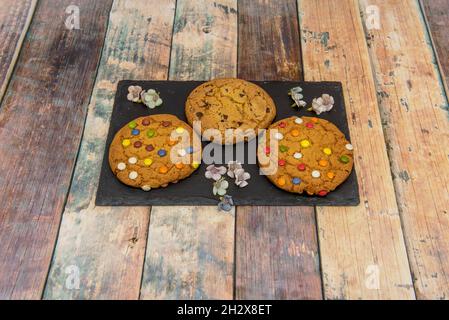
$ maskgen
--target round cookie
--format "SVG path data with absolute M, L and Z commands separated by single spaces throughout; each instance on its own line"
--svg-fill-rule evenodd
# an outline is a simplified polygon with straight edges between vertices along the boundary
M 119 130 L 114 137 L 109 150 L 109 163 L 113 172 L 121 182 L 127 185 L 140 188 L 146 191 L 156 188 L 165 187 L 170 183 L 175 183 L 191 175 L 198 167 L 201 160 L 201 145 L 199 137 L 195 134 L 198 142 L 193 144 L 194 133 L 190 126 L 173 115 L 163 114 L 158 114 L 135 119 Z
M 257 135 L 257 129 L 263 129 L 268 127 L 273 120 L 276 114 L 276 108 L 272 99 L 265 90 L 253 83 L 244 80 L 233 78 L 227 79 L 214 79 L 199 86 L 192 91 L 186 100 L 185 111 L 189 124 L 193 126 L 193 121 L 201 121 L 201 133 L 206 140 L 219 142 L 216 138 L 204 135 L 206 129 L 218 129 L 221 135 L 221 144 L 230 144 L 238 142 L 250 140 Z M 226 129 L 240 129 L 241 131 L 233 134 L 226 138 L 225 133 Z
M 270 126 L 258 147 L 258 158 L 261 169 L 272 183 L 282 189 L 294 193 L 325 196 L 346 180 L 353 168 L 353 147 L 346 139 L 343 133 L 333 124 L 327 120 L 310 117 L 291 117 L 278 121 Z M 275 139 L 278 144 L 276 149 L 274 143 L 270 146 L 271 139 Z M 277 133 L 270 129 L 277 129 Z

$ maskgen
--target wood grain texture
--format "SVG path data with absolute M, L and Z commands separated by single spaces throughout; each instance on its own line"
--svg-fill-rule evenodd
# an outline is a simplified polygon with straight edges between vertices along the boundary
M 246 206 L 237 208 L 236 237 L 236 299 L 318 299 L 322 298 L 314 207 L 268 207 Z M 298 80 L 302 77 L 301 71 L 299 37 L 296 2 L 288 0 L 273 2 L 260 0 L 256 1 L 245 0 L 239 2 L 239 77 L 244 79 L 265 80 Z
M 234 212 L 226 213 L 214 207 L 156 207 L 152 208 L 147 249 L 141 294 L 141 299 L 233 299 L 234 249 Z M 170 69 L 170 80 L 205 80 L 215 77 L 232 77 L 236 76 L 237 56 L 237 17 L 235 0 L 199 1 L 178 0 L 174 28 Z
M 175 4 L 174 0 L 148 0 L 130 1 L 121 0 L 114 2 L 109 20 L 109 25 L 102 57 L 90 104 L 82 143 L 66 208 L 63 217 L 59 236 L 45 293 L 45 299 L 138 299 L 149 220 L 150 209 L 146 207 L 95 207 L 95 198 L 117 82 L 123 79 L 167 79 L 171 38 Z M 78 290 L 73 290 L 66 283 L 71 266 L 77 266 L 80 277 L 80 285 Z
M 381 29 L 366 30 L 369 41 L 369 47 L 380 103 L 381 116 L 387 142 L 392 174 L 403 225 L 417 297 L 424 299 L 449 299 L 449 169 L 449 138 L 448 103 L 441 85 L 437 65 L 421 14 L 419 4 L 415 1 L 399 1 L 361 0 L 361 7 L 363 12 L 368 5 L 377 5 L 381 13 Z
M 0 147 L 0 248 L 0 299 L 36 299 L 41 297 L 51 258 L 81 136 L 89 97 L 93 84 L 106 28 L 107 15 L 111 2 L 107 1 L 41 1 L 37 8 L 27 37 L 0 111 L 0 137 L 4 142 Z M 82 30 L 67 30 L 64 25 L 65 9 L 69 4 L 76 4 L 85 9 Z
M 343 85 L 352 144 L 355 148 L 355 167 L 357 171 L 361 203 L 358 207 L 317 207 L 317 216 L 325 298 L 330 299 L 411 299 L 415 298 L 395 195 L 376 96 L 376 90 L 357 0 L 302 0 L 298 2 L 305 79 L 310 81 L 327 80 L 341 81 Z
M 37 0 L 3 0 L 0 7 L 0 101 L 1 101 L 7 86 L 22 45 L 24 39 L 34 12 Z
M 430 36 L 433 41 L 434 48 L 437 54 L 437 60 L 439 64 L 441 72 L 443 73 L 446 95 L 449 91 L 449 35 L 447 31 L 449 28 L 449 1 L 445 0 L 420 0 L 421 8 L 423 9 L 427 24 L 430 31 Z

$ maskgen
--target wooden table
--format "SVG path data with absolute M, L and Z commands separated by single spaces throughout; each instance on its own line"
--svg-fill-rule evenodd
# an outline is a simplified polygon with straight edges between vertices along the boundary
M 4 0 L 0 10 L 0 191 L 0 298 L 5 299 L 176 299 L 266 299 L 449 299 L 449 126 L 447 97 L 449 68 L 449 2 L 445 0 L 286 0 L 114 0 Z M 361 196 L 359 207 L 238 207 L 231 213 L 222 213 L 214 207 L 96 207 L 94 201 L 116 85 L 122 79 L 202 80 L 235 76 L 252 80 L 336 80 L 343 84 Z M 80 29 L 65 27 L 76 26 L 76 9 L 71 4 L 79 7 Z M 380 25 L 376 26 L 376 12 Z

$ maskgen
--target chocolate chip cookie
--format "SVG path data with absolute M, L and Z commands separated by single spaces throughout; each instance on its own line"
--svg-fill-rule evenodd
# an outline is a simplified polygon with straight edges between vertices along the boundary
M 353 147 L 346 139 L 343 133 L 332 123 L 323 119 L 311 117 L 291 117 L 278 121 L 270 126 L 258 147 L 258 159 L 261 170 L 273 184 L 282 189 L 294 193 L 301 193 L 305 192 L 310 195 L 325 196 L 346 180 L 352 171 L 353 165 Z
M 201 145 L 199 137 L 195 134 L 190 126 L 173 115 L 159 114 L 137 118 L 130 122 L 117 132 L 110 146 L 109 155 L 109 163 L 113 172 L 121 182 L 127 185 L 140 188 L 146 191 L 156 188 L 165 187 L 170 183 L 175 183 L 191 175 L 199 166 L 201 159 Z
M 274 102 L 267 92 L 255 84 L 244 80 L 232 78 L 230 79 L 217 79 L 204 83 L 193 90 L 188 97 L 186 102 L 185 109 L 186 116 L 189 124 L 193 126 L 194 121 L 201 121 L 201 132 L 203 139 L 223 144 L 230 144 L 254 138 L 257 134 L 257 129 L 267 128 L 273 120 L 276 114 L 276 108 Z M 209 129 L 217 129 L 219 133 L 218 137 L 206 132 L 204 132 Z

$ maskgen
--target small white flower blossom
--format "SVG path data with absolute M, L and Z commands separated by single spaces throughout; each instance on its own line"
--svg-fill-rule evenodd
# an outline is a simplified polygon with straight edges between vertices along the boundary
M 222 166 L 221 167 L 217 167 L 213 165 L 209 165 L 206 169 L 205 177 L 208 179 L 212 179 L 216 181 L 220 180 L 222 177 L 226 172 L 226 168 Z
M 128 100 L 136 103 L 140 103 L 141 101 L 141 94 L 143 90 L 142 87 L 138 86 L 129 86 L 128 89 L 128 93 L 127 98 Z
M 142 91 L 141 93 L 141 97 L 142 103 L 146 105 L 148 108 L 153 109 L 158 106 L 160 106 L 163 102 L 158 93 L 153 89 L 148 89 L 150 90 Z
M 303 90 L 300 86 L 290 89 L 289 94 L 294 101 L 293 107 L 297 106 L 298 107 L 304 107 L 306 106 L 306 102 L 302 100 L 304 97 L 302 93 L 301 93 Z
M 235 172 L 235 184 L 241 188 L 242 188 L 248 185 L 248 182 L 245 180 L 249 180 L 251 178 L 250 174 L 243 169 L 237 169 Z
M 330 111 L 333 107 L 334 103 L 334 98 L 328 94 L 323 94 L 321 97 L 313 99 L 312 106 L 312 110 L 316 112 L 317 115 L 319 115 L 323 112 L 326 112 Z
M 232 178 L 235 178 L 235 171 L 239 169 L 242 169 L 242 166 L 240 162 L 236 161 L 230 161 L 228 164 L 228 170 L 227 175 Z
M 213 190 L 213 194 L 215 195 L 224 196 L 226 193 L 229 186 L 229 184 L 226 180 L 222 179 L 220 179 L 214 183 Z

